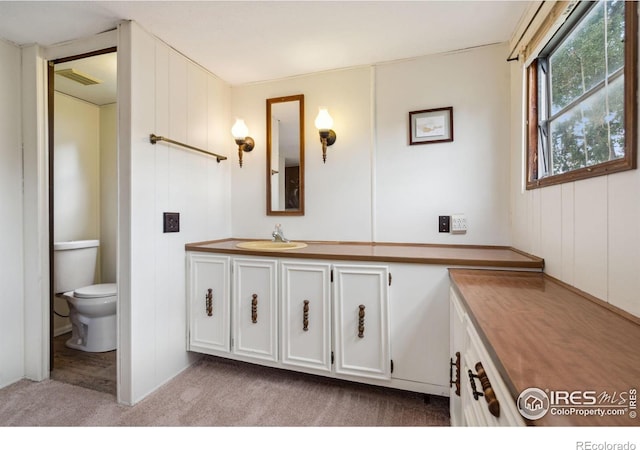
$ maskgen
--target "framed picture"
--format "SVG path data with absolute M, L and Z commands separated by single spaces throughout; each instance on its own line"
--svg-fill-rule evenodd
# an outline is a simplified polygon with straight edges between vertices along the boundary
M 437 143 L 453 141 L 453 107 L 446 107 L 409 112 L 409 127 L 410 145 Z

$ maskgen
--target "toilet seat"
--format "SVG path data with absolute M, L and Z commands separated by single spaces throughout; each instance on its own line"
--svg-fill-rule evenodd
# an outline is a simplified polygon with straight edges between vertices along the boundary
M 77 298 L 98 298 L 114 296 L 117 294 L 117 285 L 114 283 L 104 283 L 106 284 L 101 284 L 86 286 L 75 290 L 73 296 Z

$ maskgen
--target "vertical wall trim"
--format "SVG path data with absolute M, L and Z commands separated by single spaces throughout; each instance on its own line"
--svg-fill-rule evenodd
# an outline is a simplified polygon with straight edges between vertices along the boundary
M 132 378 L 131 311 L 131 198 L 131 52 L 131 22 L 119 24 L 118 31 L 117 79 L 118 131 L 117 166 L 118 182 L 118 202 L 117 249 L 116 253 L 117 267 L 118 301 L 117 328 L 118 341 L 117 362 L 117 399 L 118 403 L 133 405 Z
M 54 159 L 55 155 L 54 150 L 55 146 L 54 133 L 54 98 L 55 94 L 54 83 L 54 61 L 47 61 L 46 81 L 47 83 L 47 123 L 48 129 L 47 134 L 48 144 L 47 148 L 48 154 L 48 203 L 49 207 L 48 216 L 49 242 L 49 290 L 48 301 L 49 309 L 48 313 L 49 319 L 49 330 L 48 357 L 50 370 L 54 368 L 53 340 L 54 332 L 54 318 L 52 312 L 54 309 L 54 295 L 55 295 L 53 283 L 54 272 L 53 261 L 53 243 L 55 234 L 54 225 Z
M 607 303 L 611 303 L 611 291 L 610 287 L 611 281 L 611 264 L 612 254 L 611 231 L 611 201 L 610 197 L 611 185 L 610 176 L 605 176 L 606 180 L 605 184 L 606 188 L 606 221 L 606 275 L 605 292 L 606 298 L 604 299 Z
M 48 183 L 47 120 L 46 62 L 42 56 L 40 46 L 34 45 L 22 49 L 22 129 L 23 151 L 23 172 L 24 276 L 24 377 L 38 382 L 49 377 L 49 231 Z
M 376 213 L 377 209 L 376 195 L 377 167 L 377 114 L 376 91 L 376 67 L 371 65 L 370 70 L 370 129 L 371 149 L 370 153 L 371 173 L 371 202 L 370 206 L 371 222 L 370 226 L 371 232 L 370 241 L 375 242 L 377 241 L 377 217 Z

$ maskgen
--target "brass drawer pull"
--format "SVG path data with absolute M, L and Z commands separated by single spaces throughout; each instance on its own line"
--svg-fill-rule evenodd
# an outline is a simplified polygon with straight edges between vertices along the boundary
M 303 331 L 308 331 L 309 320 L 309 300 L 304 300 L 303 313 Z
M 207 316 L 211 317 L 213 314 L 213 305 L 212 301 L 213 301 L 212 289 L 210 288 L 209 288 L 205 297 L 205 304 L 206 312 Z
M 455 384 L 456 388 L 454 393 L 458 396 L 460 396 L 460 352 L 456 352 L 456 360 L 454 363 L 453 358 L 450 358 L 450 388 Z M 453 377 L 453 369 L 455 366 L 455 371 L 456 379 L 454 382 Z
M 257 311 L 258 297 L 257 293 L 252 295 L 251 308 L 251 313 L 252 323 L 257 323 Z
M 358 331 L 358 335 L 359 339 L 364 337 L 364 332 L 365 326 L 364 328 L 365 310 L 365 306 L 363 305 L 359 305 L 359 312 Z
M 496 397 L 486 373 L 481 363 L 479 361 L 475 366 L 477 374 L 475 374 L 469 369 L 468 371 L 474 399 L 477 400 L 480 396 L 484 396 L 487 402 L 489 411 L 493 416 L 498 417 L 500 416 L 500 407 L 499 402 Z M 483 389 L 483 393 L 476 390 L 475 378 L 479 379 Z

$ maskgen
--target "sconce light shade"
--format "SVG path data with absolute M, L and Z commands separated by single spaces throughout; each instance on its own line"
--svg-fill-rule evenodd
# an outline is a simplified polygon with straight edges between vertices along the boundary
M 243 164 L 243 152 L 249 152 L 253 150 L 255 144 L 254 139 L 248 136 L 248 128 L 243 119 L 237 119 L 231 130 L 233 136 L 238 147 L 239 164 L 241 168 Z
M 333 124 L 333 120 L 326 108 L 320 108 L 317 116 L 315 120 L 315 125 L 317 129 L 322 130 L 328 130 L 332 128 Z
M 326 108 L 321 107 L 317 116 L 315 120 L 315 127 L 319 130 L 320 140 L 322 144 L 323 158 L 323 162 L 326 163 L 326 147 L 334 144 L 336 140 L 336 133 L 331 129 L 333 125 L 333 120 Z
M 248 134 L 248 128 L 243 119 L 238 118 L 233 126 L 231 130 L 231 132 L 235 139 L 244 139 Z

